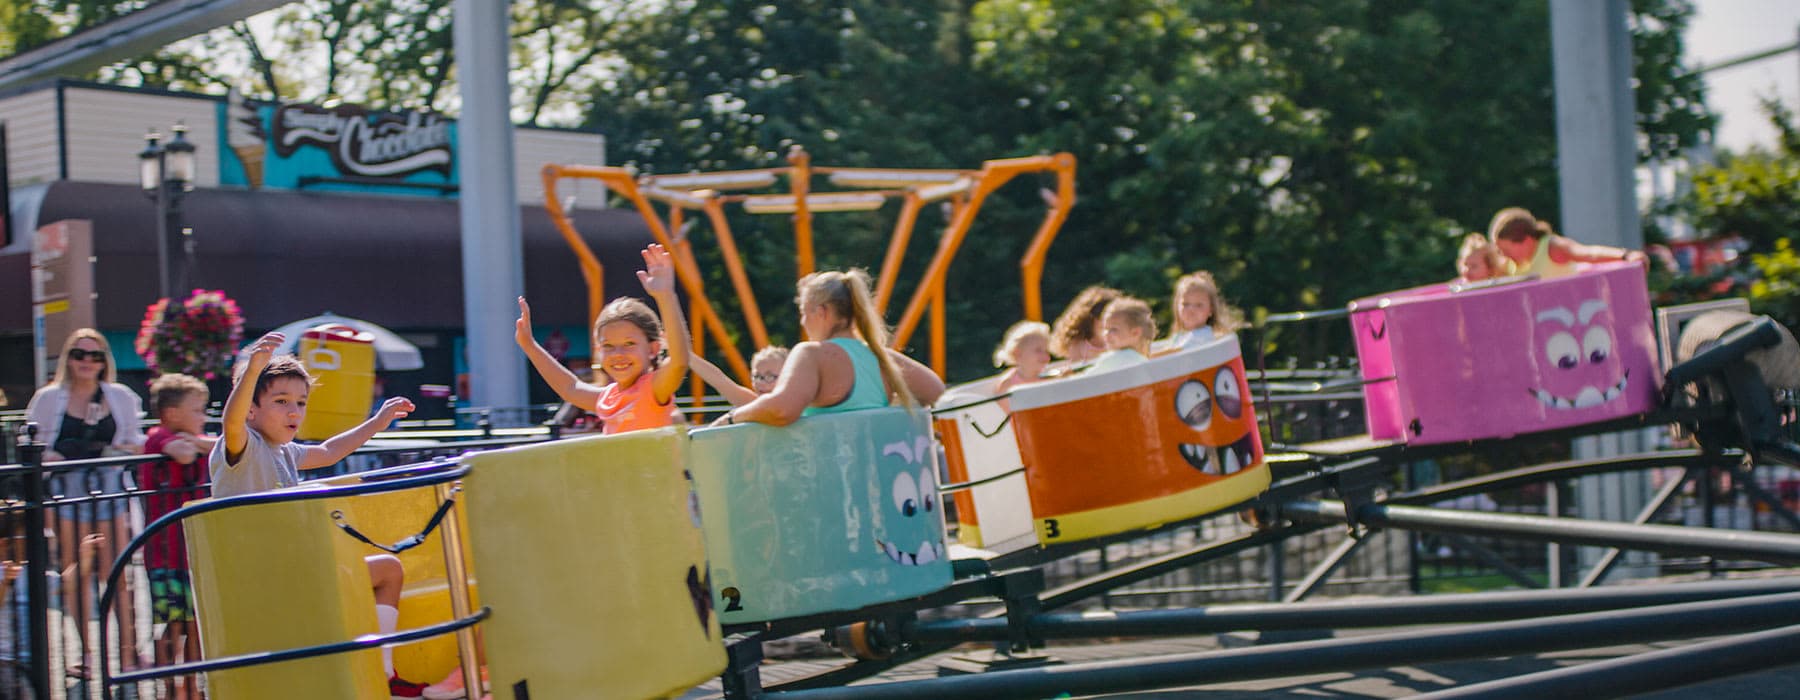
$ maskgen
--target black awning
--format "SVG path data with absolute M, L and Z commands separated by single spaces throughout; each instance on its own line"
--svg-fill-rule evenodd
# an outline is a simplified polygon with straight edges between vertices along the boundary
M 463 327 L 462 276 L 458 204 L 450 199 L 231 190 L 196 190 L 181 201 L 181 225 L 194 229 L 196 263 L 189 268 L 186 286 L 223 290 L 240 304 L 249 327 L 261 330 L 326 311 L 361 318 L 398 330 L 421 331 Z M 155 207 L 136 186 L 63 181 L 52 184 L 39 211 L 38 226 L 66 219 L 92 220 L 95 240 L 98 326 L 111 329 L 136 328 L 146 306 L 158 296 Z M 538 324 L 583 325 L 590 323 L 578 261 L 540 206 L 521 206 L 525 290 Z M 571 216 L 606 270 L 605 296 L 644 295 L 633 272 L 642 265 L 638 251 L 653 240 L 644 221 L 632 210 L 579 208 Z M 29 330 L 29 285 L 5 283 L 0 320 L 15 322 L 14 305 L 23 307 L 25 326 L 0 330 Z M 0 261 L 0 276 L 29 269 L 26 254 Z

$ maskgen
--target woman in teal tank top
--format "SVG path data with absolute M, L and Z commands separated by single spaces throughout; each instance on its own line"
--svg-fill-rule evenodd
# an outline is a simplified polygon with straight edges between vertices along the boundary
M 803 410 L 803 416 L 882 407 L 889 405 L 879 361 L 866 343 L 854 338 L 835 337 L 827 341 L 840 348 L 849 356 L 853 369 L 854 383 L 850 392 L 841 402 L 830 406 L 810 406 Z
M 888 342 L 887 329 L 873 310 L 867 274 L 858 268 L 847 272 L 828 271 L 810 274 L 799 282 L 797 299 L 802 327 L 809 341 L 794 346 L 774 390 L 723 415 L 713 425 L 755 422 L 784 426 L 806 415 L 877 408 L 896 403 L 908 406 L 935 401 L 945 388 L 942 382 L 930 369 L 903 354 L 886 348 Z

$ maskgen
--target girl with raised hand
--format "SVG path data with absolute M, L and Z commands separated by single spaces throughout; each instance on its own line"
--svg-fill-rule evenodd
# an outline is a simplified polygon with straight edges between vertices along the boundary
M 582 381 L 546 351 L 532 336 L 529 305 L 519 297 L 520 315 L 515 324 L 515 339 L 540 375 L 563 400 L 594 413 L 602 420 L 604 435 L 671 426 L 676 415 L 673 400 L 687 374 L 689 360 L 686 324 L 674 290 L 675 274 L 671 256 L 660 244 L 652 244 L 642 252 L 646 268 L 636 273 L 646 292 L 656 301 L 661 317 L 636 298 L 621 297 L 607 304 L 594 322 L 594 334 L 599 368 L 610 382 L 598 385 Z

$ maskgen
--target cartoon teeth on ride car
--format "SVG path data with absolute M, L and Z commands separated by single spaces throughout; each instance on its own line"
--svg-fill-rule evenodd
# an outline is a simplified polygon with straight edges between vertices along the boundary
M 1201 441 L 1177 443 L 1176 448 L 1184 460 L 1192 467 L 1204 473 L 1216 475 L 1230 475 L 1253 463 L 1259 449 L 1252 435 L 1254 427 L 1242 423 L 1246 405 L 1245 388 L 1235 370 L 1228 365 L 1217 369 L 1209 381 L 1205 376 L 1184 381 L 1176 388 L 1173 401 L 1174 414 L 1193 431 L 1200 433 Z M 1240 435 L 1233 441 L 1221 444 L 1220 439 L 1230 439 L 1232 434 Z M 1214 432 L 1215 415 L 1220 429 Z
M 1625 393 L 1630 377 L 1629 371 L 1621 366 L 1613 352 L 1612 318 L 1605 299 L 1587 299 L 1573 309 L 1567 306 L 1557 306 L 1539 310 L 1535 318 L 1539 338 L 1544 338 L 1542 360 L 1548 364 L 1539 374 L 1544 386 L 1529 388 L 1530 394 L 1546 407 L 1559 410 L 1584 409 L 1611 402 Z

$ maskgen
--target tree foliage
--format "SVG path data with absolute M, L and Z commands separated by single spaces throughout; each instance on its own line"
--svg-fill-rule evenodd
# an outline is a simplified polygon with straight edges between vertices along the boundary
M 1049 314 L 1086 284 L 1106 282 L 1166 308 L 1170 282 L 1183 270 L 1211 269 L 1234 301 L 1249 307 L 1282 310 L 1335 306 L 1361 295 L 1449 278 L 1454 233 L 1482 228 L 1493 210 L 1517 205 L 1558 220 L 1553 88 L 1547 0 L 1291 0 L 926 0 L 898 3 L 863 0 L 682 0 L 645 4 L 618 0 L 521 0 L 514 3 L 514 114 L 523 121 L 577 120 L 606 132 L 613 161 L 660 173 L 775 166 L 798 144 L 825 166 L 976 167 L 985 159 L 1068 151 L 1079 159 L 1079 203 L 1052 251 L 1044 290 Z M 325 97 L 455 111 L 448 0 L 302 0 L 277 22 L 226 29 L 115 69 L 113 80 L 212 89 L 204 80 L 255 81 L 269 98 L 308 99 Z M 972 377 L 1004 327 L 1021 315 L 1017 261 L 1043 214 L 1042 180 L 1024 178 L 991 197 L 951 272 L 952 374 Z M 1688 0 L 1632 0 L 1640 155 L 1657 158 L 1697 141 L 1710 124 L 1699 82 L 1682 69 L 1681 32 L 1693 11 Z M 794 265 L 788 220 L 735 213 L 731 221 L 780 341 L 797 338 L 791 315 L 772 310 L 791 296 Z M 143 4 L 116 0 L 0 0 L 0 35 L 25 48 Z M 874 266 L 886 245 L 895 206 L 876 213 L 818 215 L 820 264 Z M 945 216 L 933 207 L 922 218 L 897 289 L 911 291 Z M 728 289 L 702 227 L 695 229 L 714 290 Z
M 643 16 L 619 48 L 620 72 L 597 89 L 591 123 L 609 133 L 614 158 L 656 173 L 776 165 L 790 144 L 804 144 L 820 163 L 862 166 L 973 167 L 982 159 L 1068 151 L 1078 156 L 1080 203 L 1051 253 L 1045 300 L 1058 305 L 1089 283 L 1106 282 L 1165 306 L 1170 281 L 1183 270 L 1210 268 L 1232 298 L 1247 306 L 1280 310 L 1338 305 L 1356 296 L 1450 277 L 1452 233 L 1481 229 L 1493 210 L 1516 204 L 1557 219 L 1556 154 L 1548 11 L 1544 0 L 1468 4 L 1425 0 L 1342 0 L 1306 2 L 1131 0 L 1097 3 L 1062 0 L 943 0 L 927 5 L 821 0 L 777 4 L 739 0 L 696 0 Z M 1042 213 L 1030 182 L 1004 190 L 984 214 L 958 260 L 950 282 L 953 374 L 970 377 L 1003 328 L 1019 315 L 1016 261 Z M 1685 1 L 1639 0 L 1632 20 L 1645 157 L 1694 142 L 1709 124 L 1698 82 L 1682 77 L 1680 31 L 1693 10 Z M 881 255 L 888 218 L 821 222 L 837 261 L 872 265 Z M 759 279 L 792 280 L 783 242 L 748 253 Z M 741 221 L 754 231 L 786 233 L 785 221 Z M 916 254 L 899 287 L 908 290 L 923 256 Z M 785 299 L 782 289 L 766 288 L 761 298 Z
M 1740 235 L 1749 242 L 1753 251 L 1770 252 L 1778 241 L 1790 239 L 1800 230 L 1800 142 L 1792 115 L 1778 101 L 1768 100 L 1763 103 L 1766 114 L 1782 137 L 1774 149 L 1754 149 L 1744 153 L 1725 153 L 1718 164 L 1703 168 L 1695 176 L 1691 202 L 1696 228 L 1713 235 Z
M 1763 109 L 1780 136 L 1775 147 L 1725 155 L 1718 164 L 1701 169 L 1694 178 L 1694 188 L 1688 202 L 1697 228 L 1710 236 L 1740 236 L 1747 241 L 1754 273 L 1748 291 L 1754 310 L 1773 316 L 1790 327 L 1800 327 L 1800 257 L 1791 245 L 1800 227 L 1800 130 L 1793 114 L 1774 98 L 1763 101 Z
M 300 0 L 245 22 L 238 22 L 102 69 L 86 78 L 121 84 L 209 92 L 237 88 L 249 96 L 286 101 L 346 100 L 390 108 L 425 108 L 453 112 L 458 107 L 453 66 L 452 8 L 450 0 Z M 600 73 L 599 62 L 615 43 L 608 33 L 631 4 L 609 0 L 518 0 L 511 2 L 515 64 L 512 74 L 514 116 L 524 124 L 576 122 Z M 0 52 L 9 53 L 31 49 L 148 6 L 149 0 L 0 0 Z

